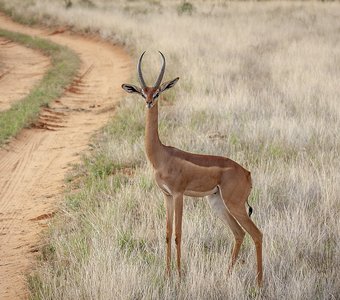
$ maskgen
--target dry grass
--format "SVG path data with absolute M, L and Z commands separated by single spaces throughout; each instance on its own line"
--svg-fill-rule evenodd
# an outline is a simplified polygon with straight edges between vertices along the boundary
M 165 213 L 161 194 L 153 182 L 151 169 L 145 162 L 143 151 L 144 106 L 137 97 L 127 97 L 117 112 L 117 117 L 96 140 L 93 151 L 69 179 L 71 189 L 78 187 L 79 191 L 70 193 L 50 233 L 50 245 L 44 250 L 43 259 L 36 275 L 31 281 L 33 297 L 44 299 L 312 299 L 338 299 L 340 295 L 339 197 L 340 193 L 339 133 L 340 123 L 339 85 L 340 69 L 340 5 L 336 3 L 232 3 L 220 1 L 206 4 L 195 2 L 195 9 L 190 13 L 178 14 L 178 4 L 160 1 L 126 2 L 92 1 L 94 6 L 85 5 L 83 0 L 66 10 L 62 3 L 36 0 L 25 6 L 15 6 L 16 1 L 7 1 L 17 13 L 47 23 L 72 25 L 76 30 L 97 33 L 106 39 L 123 44 L 137 55 L 143 50 L 148 50 L 144 68 L 148 75 L 158 73 L 159 59 L 154 50 L 161 50 L 166 54 L 168 65 L 166 79 L 180 75 L 180 83 L 161 100 L 161 136 L 164 142 L 190 151 L 228 156 L 248 168 L 253 173 L 254 187 L 250 201 L 255 209 L 254 219 L 264 233 L 264 257 L 265 283 L 262 292 L 254 288 L 255 256 L 253 243 L 248 237 L 242 249 L 240 261 L 231 277 L 227 277 L 226 268 L 233 241 L 231 233 L 210 212 L 204 200 L 187 199 L 185 204 L 183 242 L 185 276 L 179 286 L 175 275 L 169 280 L 164 277 Z

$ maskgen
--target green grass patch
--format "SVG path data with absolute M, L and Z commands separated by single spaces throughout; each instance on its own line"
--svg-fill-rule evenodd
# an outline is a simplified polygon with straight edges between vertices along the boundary
M 142 136 L 144 135 L 145 120 L 143 107 L 137 102 L 136 105 L 132 105 L 128 107 L 123 107 L 119 109 L 119 114 L 117 113 L 113 121 L 109 125 L 106 129 L 107 133 L 114 136 L 116 138 L 121 140 L 122 139 L 131 143 L 132 143 Z
M 4 143 L 10 138 L 19 133 L 21 129 L 28 126 L 37 119 L 41 106 L 47 106 L 52 101 L 60 97 L 64 92 L 65 88 L 69 85 L 79 69 L 80 63 L 80 59 L 74 52 L 67 48 L 56 44 L 47 40 L 23 34 L 0 29 L 0 36 L 33 49 L 37 50 L 50 57 L 52 65 L 43 78 L 30 92 L 28 95 L 17 102 L 8 110 L 0 112 L 0 145 Z

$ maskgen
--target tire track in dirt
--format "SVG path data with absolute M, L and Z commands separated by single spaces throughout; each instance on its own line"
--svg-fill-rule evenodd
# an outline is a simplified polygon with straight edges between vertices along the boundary
M 37 51 L 9 41 L 1 37 L 0 40 L 0 89 L 1 93 L 0 102 L 0 111 L 9 109 L 14 102 L 19 100 L 27 95 L 32 87 L 41 80 L 45 72 L 50 65 L 50 59 Z
M 43 109 L 35 128 L 24 130 L 4 148 L 0 150 L 0 299 L 20 299 L 27 298 L 28 294 L 25 276 L 34 262 L 34 255 L 38 250 L 40 233 L 56 210 L 64 188 L 63 179 L 71 164 L 79 162 L 79 153 L 87 149 L 88 143 L 92 134 L 103 126 L 113 114 L 115 105 L 122 95 L 120 85 L 129 78 L 131 67 L 130 60 L 127 54 L 120 48 L 93 38 L 86 38 L 66 32 L 51 35 L 51 31 L 27 27 L 15 23 L 5 16 L 0 14 L 0 27 L 9 30 L 49 39 L 56 43 L 67 46 L 75 51 L 80 57 L 82 62 L 80 73 L 63 97 L 51 104 L 49 108 Z

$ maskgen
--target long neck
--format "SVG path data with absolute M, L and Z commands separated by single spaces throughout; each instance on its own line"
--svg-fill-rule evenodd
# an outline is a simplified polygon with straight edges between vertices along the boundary
M 147 109 L 146 117 L 145 140 L 145 147 L 147 156 L 155 169 L 160 163 L 163 149 L 163 145 L 159 139 L 158 128 L 158 101 L 152 108 Z

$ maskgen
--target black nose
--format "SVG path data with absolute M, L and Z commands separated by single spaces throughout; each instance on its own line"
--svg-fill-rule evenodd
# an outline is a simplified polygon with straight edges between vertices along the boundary
M 150 108 L 152 107 L 152 102 L 147 102 L 147 107 Z

